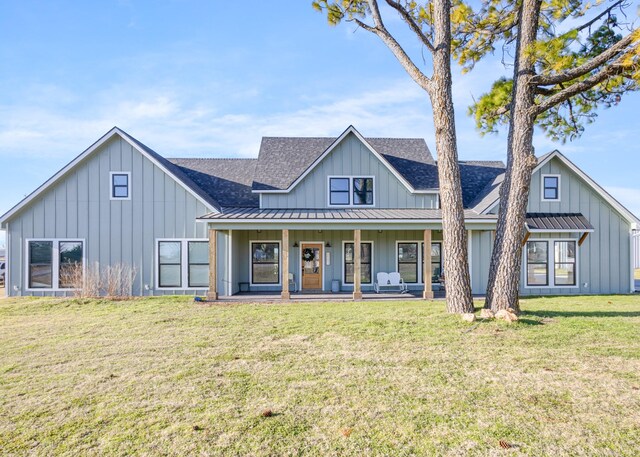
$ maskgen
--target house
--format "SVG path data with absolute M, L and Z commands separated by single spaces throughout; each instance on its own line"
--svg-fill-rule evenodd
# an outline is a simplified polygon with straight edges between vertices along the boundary
M 377 273 L 399 271 L 407 286 L 429 298 L 442 280 L 442 226 L 436 163 L 423 139 L 365 138 L 352 126 L 336 138 L 263 138 L 257 159 L 167 159 L 116 127 L 0 218 L 1 228 L 7 229 L 8 275 L 6 292 L 11 295 L 69 295 L 74 287 L 63 275 L 70 265 L 88 267 L 127 264 L 136 270 L 131 292 L 136 295 L 187 294 L 226 296 L 245 291 L 271 292 L 288 299 L 290 287 L 304 292 L 342 290 L 357 299 L 373 289 Z M 532 178 L 527 220 L 523 233 L 522 295 L 630 293 L 633 289 L 632 236 L 639 220 L 559 151 L 541 156 Z M 473 293 L 485 293 L 504 170 L 502 162 L 460 161 Z

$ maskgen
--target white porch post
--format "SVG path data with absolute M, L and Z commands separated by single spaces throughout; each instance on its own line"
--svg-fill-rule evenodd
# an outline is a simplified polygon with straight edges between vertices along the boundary
M 428 300 L 432 300 L 434 296 L 432 288 L 432 276 L 431 253 L 431 239 L 432 241 L 431 230 L 426 229 L 428 230 L 424 230 L 424 241 L 423 264 L 423 282 L 424 284 L 423 299 Z
M 207 298 L 210 300 L 218 300 L 217 281 L 217 230 L 213 229 L 209 229 L 209 288 Z
M 290 300 L 289 283 L 289 233 L 288 229 L 282 229 L 282 268 L 281 277 L 282 287 L 281 300 Z
M 362 300 L 361 281 L 361 229 L 354 229 L 354 283 L 353 300 Z

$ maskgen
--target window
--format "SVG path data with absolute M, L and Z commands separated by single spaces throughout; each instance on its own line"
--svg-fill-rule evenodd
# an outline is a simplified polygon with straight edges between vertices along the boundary
M 207 288 L 209 285 L 209 261 L 208 242 L 204 241 L 188 241 L 188 287 L 200 287 Z
M 158 278 L 158 287 L 168 287 L 181 288 L 182 286 L 181 262 L 182 258 L 181 249 L 182 251 L 181 241 L 160 241 L 158 247 L 158 257 L 159 261 Z
M 73 289 L 82 287 L 84 258 L 83 240 L 27 240 L 27 256 L 28 260 L 27 271 L 29 289 L 43 289 L 50 290 Z
M 158 288 L 183 289 L 208 289 L 209 283 L 208 239 L 162 239 L 157 241 L 157 275 L 156 282 Z
M 279 255 L 280 243 L 273 241 L 260 241 L 258 242 L 251 242 L 251 283 L 259 285 L 276 285 L 280 283 L 279 263 L 280 261 Z
M 397 253 L 398 259 L 398 271 L 405 283 L 418 283 L 418 242 L 412 242 L 410 243 L 398 243 Z
M 372 242 L 361 242 L 361 284 L 372 284 Z M 343 279 L 345 284 L 354 284 L 354 273 L 355 267 L 354 263 L 355 257 L 355 250 L 353 242 L 346 242 L 344 245 L 344 277 Z
M 560 201 L 560 175 L 542 175 L 542 180 L 543 184 L 542 189 L 542 201 Z
M 130 199 L 130 172 L 110 172 L 111 180 L 111 193 L 110 198 L 113 200 L 125 200 Z
M 576 284 L 575 270 L 576 266 L 576 241 L 554 241 L 554 284 L 564 286 L 575 286 Z
M 441 243 L 431 243 L 431 262 L 432 278 L 432 282 L 438 282 L 443 274 L 442 267 L 442 254 Z
M 548 241 L 527 241 L 527 286 L 548 286 Z
M 329 177 L 329 205 L 334 206 L 374 206 L 374 177 Z

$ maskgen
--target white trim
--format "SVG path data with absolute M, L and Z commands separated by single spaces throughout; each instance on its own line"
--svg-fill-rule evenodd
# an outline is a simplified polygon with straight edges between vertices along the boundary
M 578 238 L 529 238 L 526 242 L 547 242 L 547 285 L 528 285 L 528 271 L 527 266 L 528 250 L 525 243 L 524 250 L 522 271 L 525 289 L 549 289 L 553 288 L 568 289 L 575 289 L 580 288 L 580 280 L 579 276 L 580 266 L 580 258 L 578 242 Z M 555 285 L 555 242 L 564 242 L 562 241 L 575 242 L 575 267 L 574 271 L 575 279 L 575 285 Z
M 525 222 L 525 227 L 528 232 L 533 233 L 592 233 L 596 230 L 592 229 L 530 229 L 528 225 Z
M 635 274 L 634 253 L 635 255 L 634 248 L 634 233 L 633 229 L 629 229 L 630 257 L 629 259 L 630 263 L 630 293 L 635 293 Z M 6 285 L 6 279 L 5 282 Z
M 339 137 L 335 139 L 329 147 L 286 189 L 278 190 L 253 190 L 254 193 L 288 193 L 292 190 L 332 151 L 344 140 L 349 133 L 353 133 L 372 154 L 406 187 L 409 192 L 414 193 L 437 193 L 439 190 L 422 190 L 416 191 L 405 178 L 400 175 L 395 168 L 391 166 L 389 162 L 372 147 L 361 134 L 357 131 L 353 125 L 350 125 Z
M 345 244 L 350 243 L 356 244 L 354 240 L 342 240 L 341 262 L 342 264 L 341 282 L 343 287 L 354 287 L 354 283 L 346 283 L 345 276 Z M 371 243 L 371 282 L 366 282 L 368 283 L 361 282 L 361 285 L 373 285 L 375 281 L 375 274 L 374 240 L 361 240 L 361 244 L 366 243 Z
M 228 244 L 229 242 L 228 251 L 228 259 L 227 264 L 229 281 L 228 290 L 228 295 L 230 296 L 234 294 L 233 289 L 233 265 L 232 261 L 233 257 L 233 230 L 229 229 L 228 232 Z
M 423 249 L 422 245 L 424 242 L 424 240 L 396 240 L 395 245 L 395 249 L 394 253 L 396 270 L 395 271 L 399 273 L 398 245 L 401 243 L 416 243 L 417 245 L 418 256 L 417 273 L 417 282 L 407 282 L 402 278 L 404 282 L 408 285 L 424 285 L 423 272 Z
M 282 279 L 283 275 L 282 268 L 282 240 L 249 240 L 249 281 L 250 287 L 273 287 L 282 286 L 283 281 Z M 252 270 L 252 255 L 253 255 L 251 247 L 252 243 L 278 243 L 278 273 L 279 271 L 278 283 L 268 283 L 270 284 L 256 283 L 258 284 L 253 283 Z M 288 274 L 288 267 L 287 272 Z M 287 280 L 288 283 L 288 277 Z
M 220 208 L 214 207 L 186 185 L 158 161 L 137 144 L 130 136 L 117 127 L 114 127 L 105 134 L 88 148 L 70 162 L 10 210 L 0 217 L 0 228 L 12 216 L 48 189 L 77 165 L 89 156 L 114 136 L 117 135 L 126 141 L 140 153 L 173 179 L 188 192 L 207 207 L 219 213 Z
M 303 291 L 302 284 L 302 252 L 304 244 L 309 244 L 322 245 L 322 250 L 321 248 L 322 256 L 322 280 L 322 286 L 321 290 L 325 292 L 325 271 L 327 266 L 325 265 L 326 251 L 326 241 L 299 241 L 298 255 L 299 273 L 299 280 L 298 289 L 301 293 Z
M 120 201 L 120 200 L 124 201 L 131 200 L 132 189 L 131 182 L 131 172 L 127 171 L 109 171 L 109 196 L 111 201 Z M 127 175 L 127 197 L 115 197 L 113 194 L 114 187 L 113 180 L 113 175 Z
M 376 182 L 375 176 L 357 175 L 327 175 L 327 198 L 326 203 L 328 208 L 361 208 L 365 209 L 370 208 L 375 208 L 376 204 Z M 363 204 L 357 205 L 353 203 L 353 179 L 372 179 L 373 191 L 372 190 L 373 198 L 373 203 L 369 205 L 367 204 Z M 349 204 L 331 204 L 331 193 L 330 180 L 338 178 L 348 179 L 349 184 L 348 189 Z
M 153 289 L 160 290 L 182 290 L 187 291 L 208 290 L 210 286 L 196 287 L 188 287 L 188 276 L 188 242 L 209 242 L 209 238 L 156 238 L 155 243 L 154 268 L 155 272 L 154 279 L 154 285 Z M 181 274 L 181 287 L 176 287 L 172 286 L 166 287 L 161 287 L 159 280 L 159 242 L 181 242 L 181 262 L 180 266 Z M 208 268 L 212 268 L 210 264 Z
M 23 267 L 25 275 L 24 278 L 24 291 L 29 292 L 72 292 L 79 289 L 73 288 L 59 288 L 59 269 L 60 265 L 59 242 L 82 242 L 82 257 L 83 281 L 86 276 L 87 264 L 87 244 L 85 239 L 81 238 L 37 238 L 25 238 L 25 259 Z M 30 242 L 42 242 L 52 242 L 52 288 L 34 288 L 30 287 L 30 276 L 29 272 L 30 260 L 29 246 Z
M 541 188 L 541 202 L 561 202 L 561 174 L 541 174 L 540 182 Z M 545 188 L 544 182 L 546 177 L 557 178 L 557 198 L 553 199 L 545 198 L 544 192 Z
M 10 291 L 11 279 L 10 272 L 11 243 L 9 222 L 6 225 L 6 244 L 5 267 L 5 279 L 4 283 L 5 293 L 5 297 L 9 297 Z
M 533 170 L 532 175 L 540 169 L 553 158 L 557 158 L 559 159 L 588 184 L 590 185 L 592 189 L 598 193 L 626 219 L 630 224 L 633 229 L 640 221 L 637 217 L 621 204 L 584 172 L 558 151 L 554 150 L 541 161 L 538 164 Z

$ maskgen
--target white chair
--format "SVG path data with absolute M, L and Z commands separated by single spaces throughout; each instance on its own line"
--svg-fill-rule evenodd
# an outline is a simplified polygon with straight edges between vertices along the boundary
M 380 293 L 380 287 L 388 286 L 389 284 L 389 274 L 385 272 L 378 272 L 376 281 L 374 284 L 374 289 L 376 293 Z
M 293 288 L 293 292 L 296 293 L 298 292 L 297 284 L 295 280 L 295 276 L 293 273 L 289 273 L 288 276 L 288 286 L 290 290 L 292 286 Z
M 389 278 L 389 286 L 392 287 L 398 287 L 401 293 L 405 293 L 408 292 L 408 286 L 403 280 L 399 272 L 393 272 L 388 274 Z

